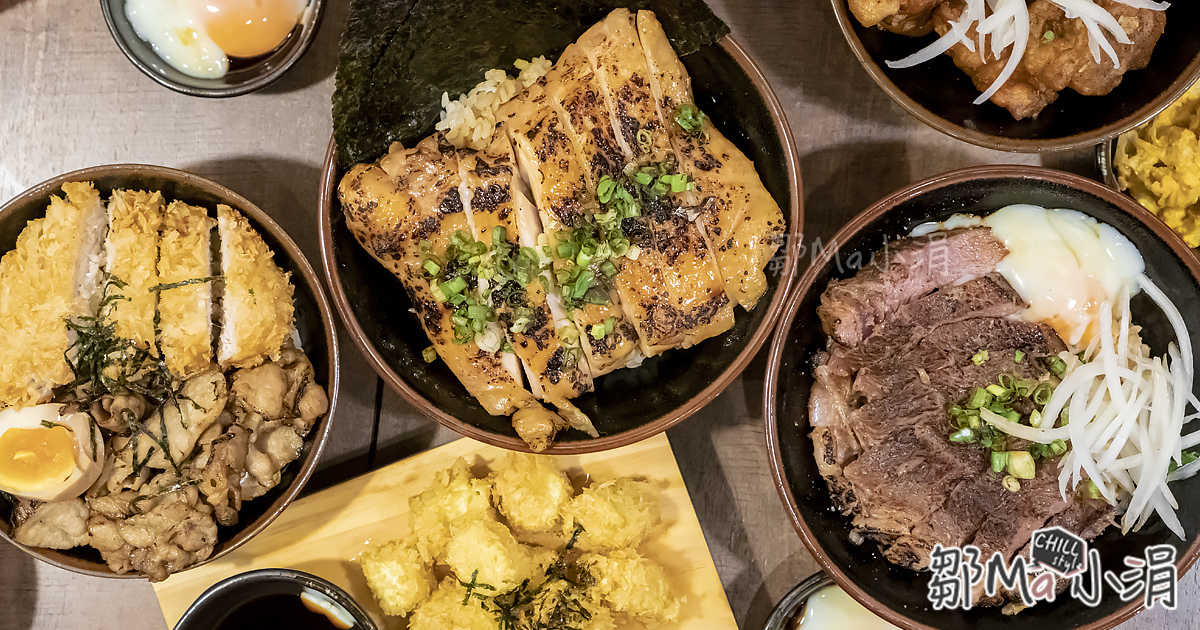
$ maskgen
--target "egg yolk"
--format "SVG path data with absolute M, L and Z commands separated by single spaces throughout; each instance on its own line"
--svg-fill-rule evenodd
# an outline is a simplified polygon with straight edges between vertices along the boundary
M 70 431 L 64 426 L 53 427 L 11 428 L 0 434 L 0 484 L 13 489 L 34 490 L 68 479 L 75 468 L 75 441 Z
M 254 57 L 268 53 L 280 45 L 297 24 L 305 7 L 305 2 L 296 0 L 196 0 L 196 13 L 211 40 L 230 57 Z

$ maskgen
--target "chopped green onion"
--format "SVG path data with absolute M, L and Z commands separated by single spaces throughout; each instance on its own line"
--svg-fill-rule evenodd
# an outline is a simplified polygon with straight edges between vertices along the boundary
M 642 171 L 637 173 L 635 180 L 640 184 L 644 186 L 649 185 L 654 181 L 653 176 L 645 171 Z
M 1019 364 L 1023 361 L 1026 356 L 1024 352 L 1020 350 L 1016 350 L 1014 356 L 1014 362 Z
M 1056 456 L 1064 453 L 1068 450 L 1064 440 L 1060 439 L 1055 439 L 1049 444 L 1049 448 L 1052 454 Z
M 462 276 L 458 276 L 453 279 L 440 284 L 440 287 L 444 295 L 449 296 L 459 295 L 467 286 L 467 280 Z
M 431 276 L 436 276 L 441 272 L 441 267 L 437 263 L 432 260 L 426 260 L 423 265 L 423 269 Z
M 1190 464 L 1200 458 L 1200 454 L 1193 451 L 1183 450 L 1181 454 L 1182 465 Z M 1169 466 L 1168 473 L 1172 473 L 1176 471 L 1180 465 L 1172 458 L 1169 462 Z
M 1035 387 L 1030 396 L 1031 400 L 1037 405 L 1043 407 L 1050 402 L 1054 392 L 1054 386 L 1048 383 L 1041 383 Z
M 597 187 L 597 198 L 602 203 L 607 203 L 611 200 L 617 185 L 616 181 L 606 175 L 599 180 Z
M 591 326 L 590 332 L 593 339 L 600 340 L 605 338 L 606 334 L 605 328 L 603 324 L 595 324 Z
M 651 132 L 647 129 L 640 129 L 637 134 L 637 139 L 640 151 L 640 153 L 649 153 L 652 147 L 652 139 Z
M 467 316 L 469 319 L 480 320 L 487 320 L 492 312 L 490 308 L 480 305 L 469 305 L 467 311 Z
M 980 350 L 973 356 L 971 360 L 975 365 L 980 366 L 984 363 L 989 359 L 989 352 L 986 350 Z
M 973 409 L 980 409 L 991 403 L 993 398 L 992 395 L 982 388 L 974 388 L 970 397 L 967 403 L 967 407 Z
M 1007 396 L 1009 390 L 1002 386 L 997 384 L 992 384 L 987 386 L 986 390 L 990 393 L 997 398 Z
M 994 473 L 1002 473 L 1008 465 L 1009 457 L 1007 452 L 993 451 L 991 455 L 991 468 Z
M 422 350 L 422 357 L 426 363 L 432 363 L 437 359 L 437 355 L 435 347 L 431 345 Z
M 1061 378 L 1065 375 L 1066 367 L 1067 367 L 1065 361 L 1061 358 L 1057 356 L 1051 356 L 1046 358 L 1046 364 L 1048 369 L 1057 377 Z
M 1043 38 L 1045 41 L 1050 42 L 1054 41 L 1056 37 L 1054 32 L 1051 30 L 1049 30 L 1044 33 Z
M 695 136 L 699 135 L 703 129 L 703 122 L 704 114 L 693 104 L 685 103 L 676 108 L 673 118 L 675 122 L 685 133 Z
M 1041 426 L 1043 419 L 1041 412 L 1035 409 L 1030 415 L 1029 419 L 1029 423 L 1031 427 L 1037 428 L 1041 428 Z
M 1101 493 L 1097 485 L 1090 479 L 1087 481 L 1087 485 L 1084 491 L 1087 498 L 1092 499 L 1097 499 L 1101 497 Z
M 1016 478 L 1010 475 L 1004 477 L 1002 481 L 1002 486 L 1007 490 L 1014 493 L 1018 492 L 1021 488 L 1020 481 Z
M 1009 451 L 1008 473 L 1013 476 L 1019 479 L 1033 479 L 1036 475 L 1036 465 L 1032 454 L 1027 451 Z
M 579 331 L 573 324 L 566 324 L 558 332 L 560 340 L 567 345 L 576 345 L 579 339 Z

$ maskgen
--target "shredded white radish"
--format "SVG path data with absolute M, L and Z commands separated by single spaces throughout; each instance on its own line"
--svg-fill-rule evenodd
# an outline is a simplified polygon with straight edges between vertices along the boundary
M 969 36 L 970 28 L 976 27 L 979 55 L 986 62 L 989 49 L 993 59 L 999 60 L 1006 49 L 1012 48 L 1009 58 L 995 81 L 973 103 L 978 105 L 988 101 L 1007 83 L 1021 63 L 1030 39 L 1030 18 L 1026 0 L 966 0 L 966 6 L 958 20 L 950 23 L 950 29 L 928 46 L 905 58 L 886 62 L 891 69 L 911 68 L 934 59 L 961 43 L 971 52 L 976 52 L 976 44 Z M 1102 52 L 1107 55 L 1116 68 L 1120 69 L 1120 61 L 1110 37 L 1118 43 L 1131 44 L 1129 36 L 1114 16 L 1092 0 L 1050 0 L 1063 10 L 1067 19 L 1079 19 L 1089 31 L 1089 48 L 1097 64 L 1102 62 Z M 1171 5 L 1167 2 L 1157 2 L 1153 0 L 1114 0 L 1119 3 L 1135 8 L 1162 11 Z
M 1123 532 L 1136 531 L 1156 512 L 1171 531 L 1184 538 L 1184 531 L 1175 513 L 1178 504 L 1167 482 L 1188 478 L 1200 471 L 1200 460 L 1183 465 L 1183 450 L 1200 444 L 1200 430 L 1183 435 L 1185 425 L 1197 414 L 1187 415 L 1188 407 L 1197 408 L 1192 392 L 1194 368 L 1190 337 L 1181 314 L 1165 295 L 1144 273 L 1137 277 L 1137 286 L 1165 313 L 1177 340 L 1169 345 L 1166 357 L 1151 356 L 1149 347 L 1141 342 L 1139 327 L 1131 326 L 1130 291 L 1123 291 L 1115 303 L 1105 302 L 1100 309 L 1096 337 L 1083 352 L 1085 363 L 1074 348 L 1059 355 L 1067 363 L 1067 371 L 1042 412 L 1044 420 L 1040 429 L 1017 424 L 984 410 L 980 417 L 1000 430 L 1020 438 L 1044 444 L 1060 438 L 1069 442 L 1070 448 L 1060 461 L 1059 487 L 1064 497 L 1089 480 L 1106 502 L 1126 508 L 1121 523 Z M 1168 475 L 1172 461 L 1180 468 Z

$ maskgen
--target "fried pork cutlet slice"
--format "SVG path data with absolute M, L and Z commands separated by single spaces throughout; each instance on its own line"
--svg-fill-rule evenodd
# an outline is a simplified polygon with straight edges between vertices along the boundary
M 53 387 L 69 383 L 74 376 L 65 358 L 75 337 L 66 324 L 66 318 L 92 315 L 97 304 L 100 278 L 101 250 L 106 222 L 100 195 L 90 183 L 65 183 L 62 188 L 65 197 L 53 196 L 44 218 L 30 221 L 18 237 L 14 248 L 0 259 L 0 407 L 33 405 L 49 400 Z
M 170 371 L 178 378 L 187 378 L 207 369 L 212 363 L 211 329 L 213 298 L 210 240 L 216 222 L 207 215 L 207 209 L 173 200 L 166 208 L 163 217 L 158 257 L 158 275 L 162 287 L 158 293 L 158 307 L 160 319 L 159 347 Z
M 764 270 L 776 252 L 786 229 L 783 211 L 763 185 L 752 162 L 705 118 L 699 119 L 700 129 L 687 133 L 673 120 L 681 105 L 695 106 L 689 75 L 671 46 L 660 24 L 651 11 L 639 11 L 637 21 L 641 42 L 649 62 L 652 91 L 669 128 L 671 141 L 680 160 L 680 168 L 695 184 L 694 195 L 699 198 L 700 212 L 697 218 L 703 227 L 730 296 L 747 311 L 752 310 L 767 288 Z
M 1121 65 L 1118 69 L 1105 53 L 1098 62 L 1090 51 L 1088 30 L 1081 20 L 1068 18 L 1060 7 L 1048 0 L 1036 0 L 1029 5 L 1031 28 L 1025 56 L 1010 79 L 992 96 L 992 102 L 1009 110 L 1015 119 L 1036 118 L 1045 107 L 1056 100 L 1060 91 L 1069 87 L 1084 95 L 1105 95 L 1121 82 L 1126 71 L 1144 69 L 1165 27 L 1165 14 L 1161 11 L 1135 8 L 1112 0 L 1096 0 L 1097 5 L 1111 14 L 1124 29 L 1132 43 L 1126 44 L 1112 42 Z M 1000 59 L 986 58 L 958 43 L 948 51 L 957 66 L 969 75 L 977 89 L 984 92 L 999 77 L 1011 52 L 1006 52 Z M 950 24 L 958 20 L 966 7 L 965 0 L 948 0 L 934 11 L 935 29 L 940 36 L 951 30 Z M 978 37 L 974 25 L 967 34 L 973 41 Z
M 640 257 L 622 259 L 615 280 L 624 311 L 636 325 L 645 356 L 653 356 L 673 347 L 687 347 L 726 331 L 734 324 L 733 306 L 713 256 L 698 227 L 687 218 L 682 206 L 688 203 L 688 195 L 667 193 L 646 204 L 638 221 L 646 228 L 640 238 L 630 238 L 641 247 Z M 619 8 L 584 34 L 577 43 L 585 53 L 609 105 L 612 127 L 628 164 L 679 164 L 665 122 L 660 114 L 650 87 L 650 71 L 632 13 Z
M 293 287 L 290 281 L 290 273 L 283 272 L 273 259 L 273 254 L 260 235 L 239 212 L 225 205 L 217 205 L 217 217 L 221 257 L 221 275 L 224 281 L 221 327 L 217 361 L 224 369 L 255 367 L 268 359 L 277 360 L 284 344 L 293 331 Z
M 494 277 L 491 282 L 505 282 L 494 289 L 492 301 L 515 354 L 520 360 L 529 378 L 530 389 L 535 396 L 556 406 L 560 415 L 574 427 L 594 437 L 598 435 L 590 419 L 568 401 L 593 389 L 593 382 L 585 361 L 570 356 L 579 350 L 564 341 L 560 333 L 572 324 L 566 316 L 559 296 L 553 293 L 549 274 L 538 274 L 536 270 L 525 270 L 535 275 L 523 286 L 511 280 Z M 516 159 L 506 134 L 502 132 L 495 135 L 490 145 L 482 151 L 459 151 L 460 193 L 475 239 L 488 245 L 492 253 L 491 265 L 501 265 L 497 258 L 502 253 L 515 265 L 519 259 L 520 247 L 537 248 L 540 225 L 536 209 L 517 186 Z M 505 243 L 496 243 L 497 228 L 503 228 Z
M 155 335 L 156 292 L 150 289 L 159 284 L 157 269 L 158 240 L 165 200 L 159 192 L 117 190 L 112 193 L 108 206 L 109 228 L 106 241 L 107 271 L 109 285 L 107 295 L 120 297 L 109 302 L 105 318 L 115 324 L 115 334 L 154 354 L 158 354 Z

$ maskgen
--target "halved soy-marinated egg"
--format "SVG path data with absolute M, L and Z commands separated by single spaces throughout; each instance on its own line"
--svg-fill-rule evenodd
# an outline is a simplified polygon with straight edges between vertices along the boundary
M 200 78 L 219 78 L 229 71 L 229 57 L 250 58 L 266 54 L 279 46 L 302 18 L 309 0 L 126 0 L 125 13 L 138 36 L 147 42 L 164 61 L 183 73 Z
M 64 500 L 82 495 L 100 475 L 104 454 L 103 438 L 86 412 L 61 413 L 63 404 L 44 404 L 20 409 L 10 408 L 0 411 L 0 490 L 15 496 L 42 501 Z

